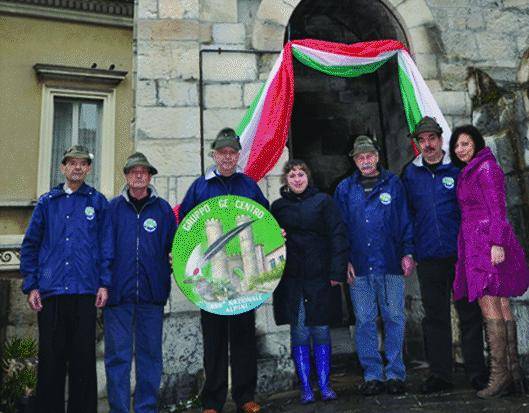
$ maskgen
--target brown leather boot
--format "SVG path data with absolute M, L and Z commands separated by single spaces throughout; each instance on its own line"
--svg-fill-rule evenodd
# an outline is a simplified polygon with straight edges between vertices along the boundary
M 517 329 L 516 322 L 513 320 L 506 321 L 507 341 L 507 348 L 509 364 L 509 368 L 513 381 L 512 389 L 515 394 L 524 395 L 528 392 L 525 386 L 524 377 L 519 362 L 517 344 Z
M 489 347 L 491 363 L 491 368 L 488 385 L 485 389 L 477 392 L 477 397 L 485 399 L 500 397 L 508 393 L 512 380 L 508 367 L 507 348 L 507 334 L 505 321 L 502 319 L 484 319 L 486 327 L 486 334 Z

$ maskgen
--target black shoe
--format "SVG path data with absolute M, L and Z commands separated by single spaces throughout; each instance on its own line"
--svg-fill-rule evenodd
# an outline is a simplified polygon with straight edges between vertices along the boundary
M 391 379 L 386 382 L 386 392 L 391 395 L 400 395 L 405 393 L 406 389 L 404 381 L 396 379 Z
M 376 380 L 370 380 L 365 382 L 361 385 L 359 389 L 362 395 L 367 396 L 372 396 L 380 394 L 384 392 L 385 388 L 385 386 L 383 382 Z
M 487 373 L 483 373 L 483 374 L 476 376 L 475 377 L 471 379 L 471 384 L 473 388 L 477 391 L 481 390 L 487 387 L 488 383 L 489 376 Z
M 421 384 L 420 391 L 424 394 L 428 394 L 445 391 L 452 389 L 453 386 L 452 383 L 446 381 L 436 376 L 431 375 Z

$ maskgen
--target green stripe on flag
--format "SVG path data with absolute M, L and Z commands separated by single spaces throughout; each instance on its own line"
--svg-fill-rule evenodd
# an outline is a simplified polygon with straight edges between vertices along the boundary
M 402 99 L 408 125 L 410 132 L 414 131 L 415 127 L 422 117 L 423 117 L 418 104 L 414 88 L 404 69 L 399 65 L 398 69 L 399 83 Z
M 237 127 L 236 130 L 237 135 L 240 136 L 246 128 L 254 115 L 255 110 L 258 103 L 264 90 L 265 84 L 263 84 L 259 90 L 258 94 L 255 97 L 252 102 L 243 118 Z
M 295 58 L 299 61 L 307 66 L 326 74 L 339 77 L 346 77 L 350 78 L 357 77 L 374 72 L 387 62 L 388 59 L 383 60 L 373 63 L 363 65 L 345 66 L 327 66 L 320 63 L 303 53 L 293 47 L 292 51 Z

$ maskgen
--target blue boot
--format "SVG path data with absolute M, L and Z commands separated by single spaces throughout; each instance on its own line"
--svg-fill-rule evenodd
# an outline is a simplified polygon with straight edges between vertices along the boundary
M 301 383 L 301 395 L 300 400 L 301 404 L 307 404 L 315 401 L 313 391 L 311 387 L 310 380 L 310 346 L 305 345 L 303 346 L 292 346 L 292 355 L 299 379 Z
M 314 353 L 315 357 L 317 374 L 318 378 L 318 383 L 320 388 L 322 399 L 323 401 L 333 400 L 337 399 L 337 395 L 332 389 L 329 384 L 330 375 L 331 353 L 331 348 L 330 344 L 314 344 Z

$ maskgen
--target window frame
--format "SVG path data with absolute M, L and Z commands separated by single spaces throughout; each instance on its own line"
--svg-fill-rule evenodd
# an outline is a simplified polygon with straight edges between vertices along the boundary
M 54 102 L 55 97 L 71 99 L 97 100 L 102 102 L 101 127 L 101 156 L 99 160 L 100 170 L 99 191 L 109 198 L 114 192 L 114 181 L 115 175 L 114 171 L 115 157 L 115 127 L 116 101 L 115 90 L 92 90 L 65 88 L 43 84 L 42 95 L 41 115 L 39 145 L 39 153 L 37 187 L 37 197 L 50 190 L 53 136 Z

